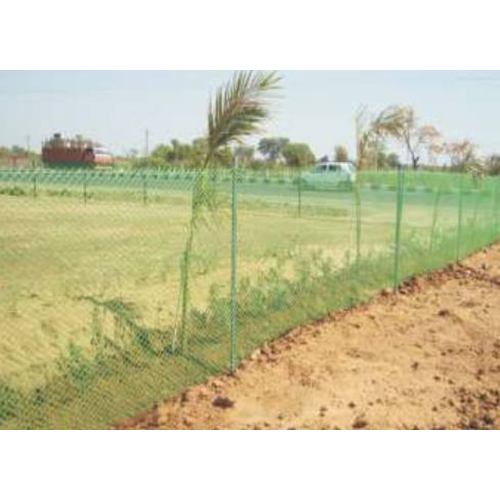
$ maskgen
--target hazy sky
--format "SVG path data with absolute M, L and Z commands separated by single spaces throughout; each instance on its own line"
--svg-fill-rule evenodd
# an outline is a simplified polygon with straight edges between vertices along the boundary
M 42 140 L 57 131 L 70 135 L 81 133 L 105 144 L 116 153 L 123 153 L 132 148 L 143 149 L 145 128 L 150 129 L 151 146 L 175 138 L 186 140 L 202 135 L 205 129 L 205 118 L 210 92 L 230 75 L 229 71 L 94 72 L 90 71 L 18 72 L 0 71 L 0 145 L 26 144 L 26 136 L 30 136 L 32 149 L 39 149 Z M 335 144 L 344 142 L 353 152 L 354 146 L 353 118 L 360 105 L 365 104 L 375 111 L 391 104 L 409 104 L 414 106 L 422 120 L 436 125 L 449 140 L 471 139 L 479 145 L 484 153 L 500 152 L 500 72 L 490 71 L 427 72 L 389 71 L 366 72 L 350 71 L 284 71 L 284 88 L 267 135 L 278 135 L 309 143 L 317 155 L 331 153 Z

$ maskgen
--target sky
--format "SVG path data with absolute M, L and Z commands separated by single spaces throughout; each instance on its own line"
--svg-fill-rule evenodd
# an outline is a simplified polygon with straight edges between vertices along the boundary
M 104 144 L 117 154 L 124 154 L 131 149 L 144 150 L 145 130 L 150 129 L 150 148 L 174 138 L 189 141 L 204 134 L 209 99 L 219 85 L 232 75 L 232 71 L 0 71 L 0 145 L 9 146 L 16 144 L 26 147 L 28 135 L 32 150 L 39 150 L 44 139 L 57 132 L 70 136 L 80 133 Z M 273 117 L 266 129 L 266 136 L 284 136 L 298 142 L 307 142 L 318 156 L 332 154 L 336 144 L 345 144 L 353 154 L 355 148 L 354 117 L 360 106 L 365 105 L 374 113 L 389 105 L 404 104 L 413 106 L 422 123 L 438 126 L 448 141 L 468 139 L 478 144 L 483 154 L 500 152 L 500 71 L 283 71 L 283 88 L 273 110 Z

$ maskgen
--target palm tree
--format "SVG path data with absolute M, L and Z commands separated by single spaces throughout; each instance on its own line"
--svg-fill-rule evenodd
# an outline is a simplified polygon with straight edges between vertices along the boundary
M 179 339 L 176 332 L 173 341 L 173 349 L 185 350 L 187 342 L 187 316 L 189 307 L 191 259 L 196 230 L 206 213 L 214 213 L 217 209 L 218 203 L 215 189 L 209 181 L 208 172 L 219 150 L 236 144 L 240 146 L 245 138 L 261 131 L 264 123 L 269 119 L 271 101 L 281 84 L 282 77 L 277 72 L 245 71 L 235 73 L 231 80 L 217 90 L 215 97 L 210 103 L 208 113 L 207 151 L 193 188 L 191 215 L 186 243 L 181 264 L 181 294 L 180 298 L 181 310 L 180 332 Z

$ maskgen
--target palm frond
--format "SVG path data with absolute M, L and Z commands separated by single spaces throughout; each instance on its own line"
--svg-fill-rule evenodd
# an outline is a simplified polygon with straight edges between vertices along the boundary
M 235 143 L 241 143 L 245 137 L 260 131 L 263 124 L 269 117 L 270 100 L 273 96 L 273 92 L 280 88 L 281 77 L 275 72 L 262 72 L 244 71 L 236 73 L 230 82 L 218 90 L 214 100 L 210 103 L 208 117 L 208 134 L 207 141 L 208 147 L 202 169 L 199 171 L 193 187 L 191 216 L 181 269 L 181 294 L 179 302 L 181 313 L 179 334 L 175 333 L 172 345 L 174 352 L 178 348 L 185 349 L 187 337 L 186 328 L 190 294 L 191 261 L 195 237 L 198 227 L 202 223 L 208 223 L 208 216 L 216 214 L 219 204 L 216 186 L 210 181 L 208 167 L 216 154 L 220 149 Z
M 208 151 L 205 166 L 209 164 L 215 152 L 220 148 L 235 143 L 241 143 L 244 138 L 261 131 L 262 126 L 269 117 L 270 100 L 275 96 L 275 92 L 280 89 L 281 77 L 276 72 L 246 71 L 236 72 L 230 83 L 218 89 L 214 100 L 210 103 L 208 115 Z

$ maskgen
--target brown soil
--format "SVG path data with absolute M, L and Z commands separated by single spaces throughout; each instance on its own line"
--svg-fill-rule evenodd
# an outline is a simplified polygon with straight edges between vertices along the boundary
M 258 351 L 232 376 L 226 375 L 194 388 L 119 427 L 130 429 L 500 429 L 500 245 L 469 258 L 459 265 L 410 281 L 395 294 L 387 290 L 370 303 L 349 311 L 336 314 L 324 322 L 293 330 L 290 334 Z

